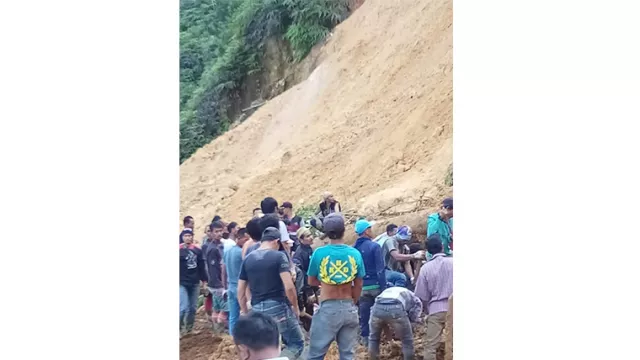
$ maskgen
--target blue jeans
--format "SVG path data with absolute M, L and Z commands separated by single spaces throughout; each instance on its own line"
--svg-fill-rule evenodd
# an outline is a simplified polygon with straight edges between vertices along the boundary
M 229 286 L 229 289 L 227 293 L 227 300 L 229 315 L 229 332 L 232 337 L 233 335 L 233 330 L 239 316 L 240 311 L 240 307 L 238 302 L 237 293 L 237 287 Z
M 180 329 L 182 329 L 183 323 L 186 323 L 185 326 L 188 331 L 192 329 L 194 324 L 196 310 L 199 294 L 199 284 L 181 284 L 180 287 L 179 299 L 180 309 Z
M 406 311 L 401 303 L 397 302 L 387 304 L 383 303 L 375 303 L 372 308 L 370 321 L 369 352 L 369 358 L 372 360 L 377 360 L 379 356 L 379 349 L 381 333 L 384 326 L 389 325 L 396 335 L 400 337 L 402 341 L 403 360 L 410 360 L 414 357 L 413 334 L 411 324 Z
M 406 274 L 395 271 L 387 269 L 386 269 L 385 273 L 386 281 L 389 285 L 389 282 L 393 286 L 403 287 L 407 288 L 407 279 Z
M 375 298 L 381 293 L 380 289 L 374 289 L 370 290 L 362 290 L 361 296 L 359 301 L 360 319 L 360 336 L 367 338 L 369 335 L 369 325 L 370 311 L 375 301 Z
M 323 360 L 332 342 L 336 340 L 340 356 L 340 360 L 351 360 L 355 358 L 355 351 L 358 340 L 358 310 L 352 300 L 326 300 L 321 303 L 317 312 L 313 317 L 310 332 L 310 347 L 308 360 Z
M 278 326 L 278 329 L 285 347 L 282 352 L 282 356 L 285 356 L 292 360 L 298 358 L 304 349 L 304 340 L 302 332 L 300 328 L 298 319 L 293 312 L 291 306 L 283 302 L 272 300 L 265 300 L 252 306 L 252 311 L 259 312 L 269 316 L 275 320 Z

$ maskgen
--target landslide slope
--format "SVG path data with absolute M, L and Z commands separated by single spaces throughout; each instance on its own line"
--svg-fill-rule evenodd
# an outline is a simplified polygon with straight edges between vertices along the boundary
M 200 149 L 180 166 L 181 216 L 192 215 L 196 221 L 197 239 L 215 214 L 242 223 L 250 218 L 251 212 L 265 196 L 273 196 L 281 202 L 290 200 L 294 205 L 318 203 L 323 190 L 331 190 L 345 208 L 374 217 L 391 208 L 398 212 L 436 208 L 438 201 L 453 191 L 443 182 L 452 160 L 452 2 L 448 0 L 368 0 L 337 28 L 322 49 L 322 61 L 306 80 L 270 101 L 239 125 Z

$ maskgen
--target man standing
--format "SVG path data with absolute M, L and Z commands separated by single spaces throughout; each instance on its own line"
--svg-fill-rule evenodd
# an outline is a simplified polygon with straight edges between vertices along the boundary
M 239 357 L 243 360 L 284 360 L 288 358 L 279 357 L 280 353 L 279 334 L 276 322 L 270 317 L 258 312 L 253 312 L 245 316 L 240 317 L 233 332 L 233 337 Z
M 226 239 L 223 238 L 221 241 L 223 244 L 224 252 L 225 252 L 232 248 L 236 245 L 236 239 L 238 232 L 239 229 L 236 222 L 230 222 L 226 227 L 229 234 L 229 237 Z
M 283 216 L 283 220 L 285 224 L 293 218 L 293 206 L 291 202 L 285 201 L 282 205 Z
M 248 283 L 250 290 L 252 311 L 262 313 L 271 317 L 276 321 L 285 348 L 283 352 L 290 359 L 297 359 L 302 353 L 304 349 L 304 339 L 298 322 L 299 312 L 295 287 L 291 274 L 290 262 L 284 252 L 278 251 L 281 235 L 276 227 L 268 227 L 263 232 L 259 248 L 247 254 L 245 259 L 241 266 L 238 284 L 238 300 L 241 310 L 241 314 L 247 313 L 247 307 L 245 291 Z
M 426 337 L 424 345 L 424 360 L 436 360 L 436 353 L 445 324 L 449 298 L 452 294 L 453 286 L 453 265 L 452 258 L 448 257 L 443 253 L 443 243 L 438 234 L 433 234 L 428 237 L 427 244 L 427 251 L 433 255 L 432 259 L 422 266 L 417 280 L 415 293 L 423 302 L 428 315 L 426 322 Z
M 298 299 L 298 303 L 301 314 L 301 320 L 303 323 L 303 327 L 308 331 L 310 330 L 311 318 L 313 311 L 313 306 L 309 300 L 311 296 L 316 294 L 318 287 L 311 287 L 308 282 L 308 278 L 307 274 L 310 262 L 313 252 L 311 245 L 313 244 L 313 237 L 309 229 L 304 227 L 298 229 L 296 234 L 300 244 L 293 257 L 293 262 L 299 271 L 299 277 L 296 278 L 296 287 Z
M 311 286 L 322 286 L 320 306 L 311 323 L 309 360 L 319 360 L 324 358 L 332 342 L 336 340 L 341 360 L 350 360 L 354 358 L 355 350 L 358 340 L 358 310 L 356 306 L 362 290 L 363 279 L 365 272 L 361 254 L 355 249 L 345 244 L 343 239 L 345 230 L 344 220 L 341 214 L 333 213 L 324 218 L 325 234 L 330 238 L 330 244 L 320 247 L 313 253 L 308 270 L 308 281 Z
M 201 250 L 193 244 L 193 232 L 189 229 L 184 229 L 182 236 L 183 242 L 180 246 L 180 296 L 179 300 L 180 304 L 180 329 L 181 335 L 185 333 L 190 333 L 193 328 L 200 286 L 199 287 L 200 280 L 204 286 L 206 286 L 207 278 L 204 259 Z
M 396 332 L 394 334 L 402 339 L 403 356 L 404 360 L 412 360 L 414 356 L 413 335 L 411 322 L 417 323 L 422 310 L 422 304 L 420 299 L 414 295 L 414 293 L 407 289 L 402 287 L 390 287 L 381 293 L 376 299 L 371 311 L 369 346 L 369 359 L 376 360 L 379 358 L 379 348 L 382 329 L 387 325 Z
M 442 241 L 445 256 L 452 256 L 453 244 L 452 222 L 453 216 L 453 198 L 445 198 L 442 203 L 441 209 L 437 212 L 430 215 L 427 222 L 427 237 L 437 233 L 440 237 Z
M 353 247 L 360 252 L 365 268 L 365 275 L 363 278 L 363 286 L 359 304 L 360 316 L 360 332 L 362 345 L 368 346 L 370 310 L 374 303 L 375 299 L 386 287 L 385 269 L 381 251 L 381 247 L 371 240 L 373 236 L 370 223 L 364 219 L 360 219 L 355 224 L 355 231 L 359 237 Z
M 271 197 L 267 197 L 261 201 L 261 211 L 265 216 L 273 214 L 275 216 L 279 219 L 278 210 L 278 204 L 277 200 Z M 287 229 L 286 224 L 281 220 L 279 220 L 279 225 L 278 229 L 281 235 L 281 242 L 286 246 L 286 250 L 290 253 L 290 243 L 291 241 Z
M 208 272 L 208 289 L 210 296 L 208 296 L 205 302 L 205 310 L 210 317 L 212 322 L 214 332 L 219 333 L 224 331 L 224 326 L 227 319 L 227 306 L 225 298 L 226 292 L 226 271 L 223 260 L 223 245 L 221 241 L 224 226 L 221 222 L 217 221 L 211 224 L 211 228 L 212 240 L 206 248 L 205 258 Z
M 193 235 L 193 233 L 195 224 L 194 220 L 192 216 L 186 216 L 183 220 L 183 224 L 184 228 L 179 237 L 180 244 L 184 243 L 183 242 L 183 235 L 185 231 L 190 230 Z
M 229 327 L 230 335 L 233 336 L 233 331 L 234 325 L 239 317 L 240 309 L 238 301 L 238 294 L 237 287 L 242 259 L 242 248 L 244 244 L 248 239 L 246 229 L 242 228 L 237 231 L 236 236 L 237 234 L 236 244 L 230 249 L 224 252 L 223 258 L 226 270 L 228 287 L 227 293 L 229 316 Z

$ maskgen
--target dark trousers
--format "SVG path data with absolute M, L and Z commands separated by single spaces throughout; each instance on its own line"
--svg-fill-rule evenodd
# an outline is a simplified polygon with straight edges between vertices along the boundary
M 371 290 L 363 290 L 360 297 L 359 302 L 359 307 L 360 315 L 359 319 L 360 329 L 360 335 L 363 337 L 369 337 L 369 323 L 371 308 L 375 302 L 375 298 L 381 293 L 380 289 L 373 289 Z

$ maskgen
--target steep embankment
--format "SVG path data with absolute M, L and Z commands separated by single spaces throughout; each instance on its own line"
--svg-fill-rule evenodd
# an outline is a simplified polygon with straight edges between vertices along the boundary
M 180 216 L 194 215 L 198 235 L 215 214 L 241 222 L 248 220 L 252 211 L 266 195 L 297 204 L 319 203 L 322 191 L 330 189 L 345 208 L 364 214 L 376 216 L 435 208 L 439 200 L 453 191 L 443 183 L 452 158 L 452 2 L 448 0 L 419 1 L 401 0 L 367 0 L 350 18 L 337 27 L 323 49 L 322 61 L 308 79 L 268 102 L 243 123 L 199 150 L 180 166 L 181 207 Z

